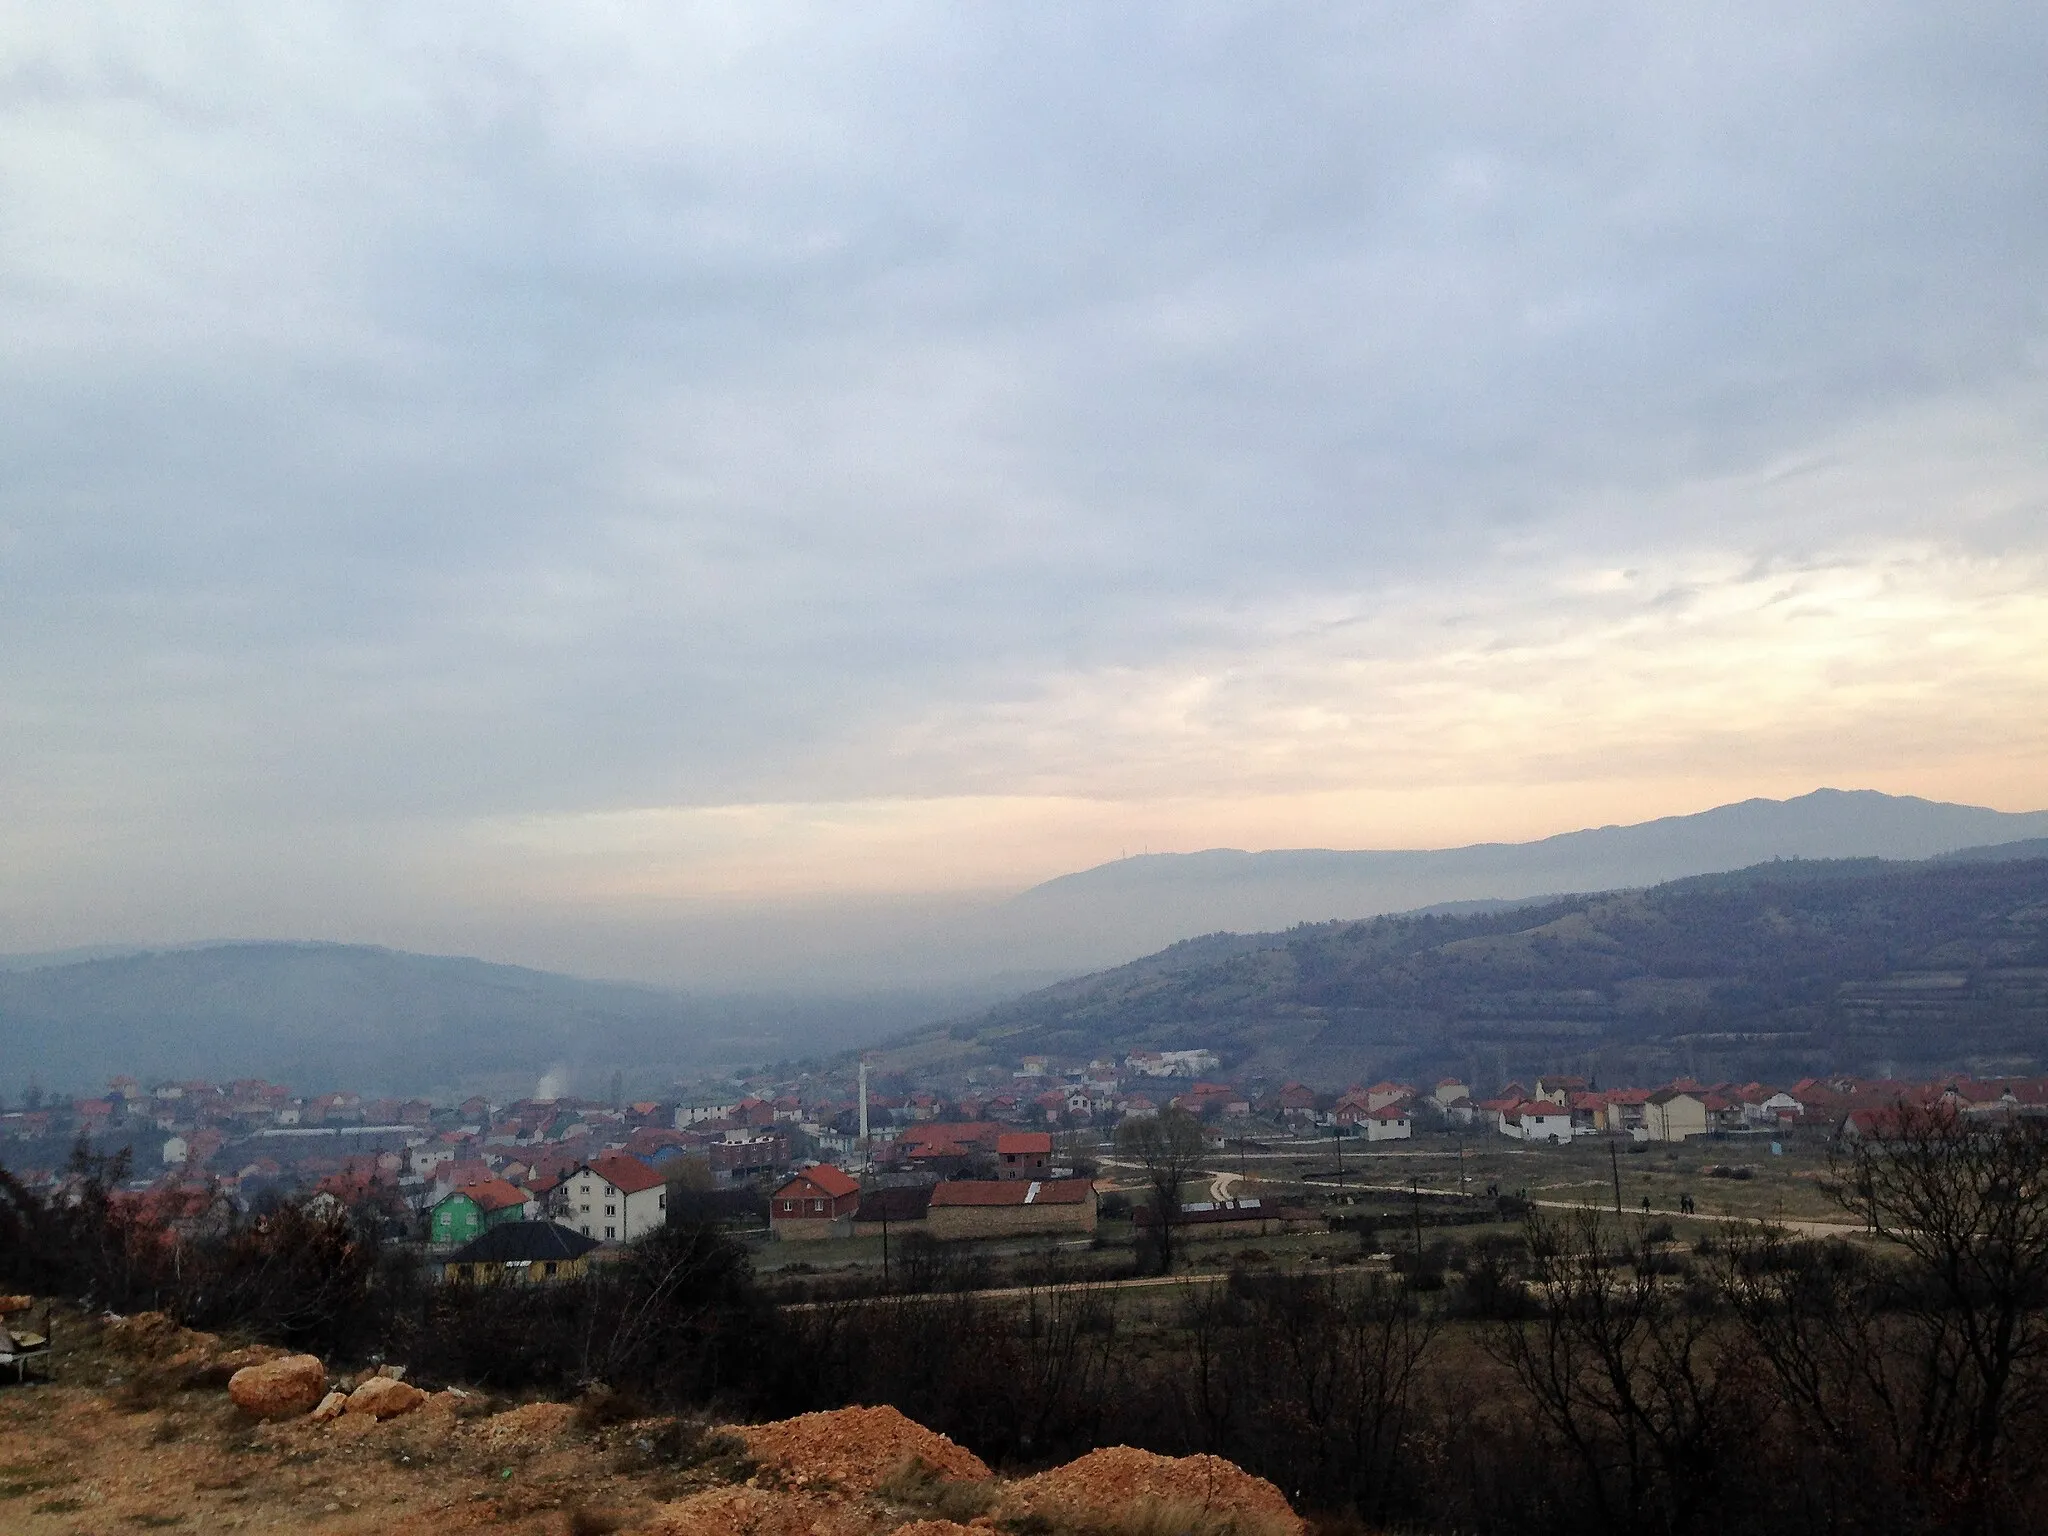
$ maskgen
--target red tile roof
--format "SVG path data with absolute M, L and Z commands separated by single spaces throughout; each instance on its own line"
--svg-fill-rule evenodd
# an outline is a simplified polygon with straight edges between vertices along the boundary
M 1052 1149 L 1052 1139 L 1050 1134 L 1045 1132 L 1017 1132 L 1001 1134 L 997 1139 L 997 1152 L 1001 1155 L 1051 1154 Z
M 935 1122 L 907 1129 L 898 1136 L 897 1145 L 906 1156 L 961 1156 L 992 1149 L 1001 1133 L 999 1126 L 989 1122 L 949 1123 Z
M 468 1197 L 484 1212 L 493 1212 L 515 1206 L 523 1206 L 529 1198 L 526 1192 L 502 1179 L 493 1177 L 479 1182 L 467 1185 L 453 1192 Z
M 605 1154 L 592 1160 L 586 1165 L 599 1177 L 629 1195 L 662 1185 L 666 1182 L 662 1176 L 637 1158 L 622 1153 Z
M 775 1192 L 774 1198 L 791 1198 L 788 1192 L 799 1185 L 807 1184 L 828 1196 L 836 1199 L 860 1192 L 858 1182 L 842 1170 L 830 1164 L 817 1164 L 800 1171 Z

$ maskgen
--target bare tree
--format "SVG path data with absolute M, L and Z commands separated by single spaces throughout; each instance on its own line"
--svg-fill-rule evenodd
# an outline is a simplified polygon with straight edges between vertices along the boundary
M 1117 1132 L 1118 1153 L 1143 1167 L 1154 1216 L 1157 1249 L 1161 1273 L 1171 1273 L 1183 1185 L 1199 1172 L 1207 1150 L 1202 1126 L 1192 1114 L 1171 1107 L 1154 1116 L 1126 1120 Z
M 1540 1308 L 1534 1319 L 1501 1325 L 1490 1341 L 1492 1352 L 1516 1377 L 1581 1474 L 1602 1527 L 1678 1531 L 1707 1512 L 1726 1424 L 1724 1384 L 1708 1309 L 1688 1304 L 1641 1227 L 1610 1240 L 1598 1215 L 1588 1209 L 1556 1220 L 1531 1217 L 1528 1238 Z
M 1993 1488 L 2040 1470 L 2047 1452 L 2038 1432 L 2048 1395 L 2048 1124 L 2027 1117 L 1977 1122 L 1944 1106 L 1901 1105 L 1882 1116 L 1874 1131 L 1836 1154 L 1833 1194 L 1845 1207 L 1862 1215 L 1907 1261 L 1882 1273 L 1883 1292 L 1863 1302 L 1901 1321 L 1910 1375 L 1902 1382 L 1867 1381 L 1894 1420 L 1913 1476 L 1948 1493 L 1965 1528 L 1984 1522 Z

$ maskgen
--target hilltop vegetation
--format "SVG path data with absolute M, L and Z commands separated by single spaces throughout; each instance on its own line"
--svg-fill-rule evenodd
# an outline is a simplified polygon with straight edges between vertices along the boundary
M 1012 1057 L 1025 1051 L 1072 1057 L 1168 1046 L 1210 1046 L 1239 1074 L 1263 1072 L 1331 1083 L 1367 1075 L 1460 1071 L 1483 1083 L 1542 1069 L 1577 1068 L 1615 1079 L 1653 1081 L 1675 1074 L 1789 1080 L 1814 1072 L 2038 1071 L 2048 1035 L 2048 859 L 1997 860 L 1778 862 L 1636 890 L 1555 899 L 1489 913 L 1408 915 L 1299 927 L 1277 935 L 1209 935 L 1109 971 L 1044 989 L 953 1028 L 954 1037 Z

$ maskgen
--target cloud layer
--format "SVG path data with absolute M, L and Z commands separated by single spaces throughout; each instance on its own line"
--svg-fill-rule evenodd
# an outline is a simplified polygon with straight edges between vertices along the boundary
M 1142 844 L 1410 844 L 1520 835 L 1834 781 L 2026 808 L 2048 802 L 2048 288 L 2048 25 L 2036 7 L 1731 7 L 1712 14 L 1484 4 L 1407 13 L 1292 7 L 352 6 L 66 7 L 13 18 L 0 49 L 0 784 L 0 946 L 281 931 L 411 940 L 463 912 L 473 948 L 531 946 L 606 904 L 1011 887 Z

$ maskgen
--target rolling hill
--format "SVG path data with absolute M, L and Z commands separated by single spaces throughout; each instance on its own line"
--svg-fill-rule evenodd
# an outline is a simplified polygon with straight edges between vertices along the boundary
M 16 1095 L 31 1083 L 84 1092 L 123 1070 L 144 1078 L 265 1076 L 309 1090 L 333 1086 L 392 1093 L 491 1087 L 530 1091 L 541 1075 L 557 1069 L 577 1091 L 601 1093 L 615 1070 L 636 1090 L 651 1091 L 691 1067 L 848 1047 L 933 1014 L 926 1001 L 874 995 L 858 999 L 688 996 L 652 988 L 585 980 L 512 966 L 356 945 L 264 942 L 209 945 L 0 970 L 0 1089 Z
M 1486 1086 L 1542 1070 L 1573 1070 L 1613 1081 L 1660 1081 L 1676 1074 L 1791 1079 L 1811 1072 L 2038 1071 L 2048 1055 L 2048 850 L 2036 843 L 1925 862 L 1788 861 L 1598 895 L 1554 898 L 1491 912 L 1416 914 L 1299 927 L 1283 933 L 1209 935 L 1096 975 L 1052 986 L 952 1027 L 953 1038 L 1009 1059 L 1029 1051 L 1083 1058 L 1138 1048 L 1214 1047 L 1238 1075 L 1292 1076 L 1332 1086 L 1358 1078 L 1455 1072 Z

